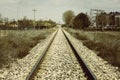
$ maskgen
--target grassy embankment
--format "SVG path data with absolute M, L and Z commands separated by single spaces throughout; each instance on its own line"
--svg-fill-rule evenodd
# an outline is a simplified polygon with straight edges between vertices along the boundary
M 96 52 L 98 56 L 99 56 L 106 60 L 110 63 L 115 66 L 118 66 L 120 69 L 120 32 L 113 32 L 109 31 L 105 32 L 95 31 L 97 32 L 89 31 L 84 31 L 69 29 L 65 29 L 75 37 L 83 42 L 83 44 L 89 48 L 90 49 Z
M 17 59 L 20 59 L 24 57 L 28 54 L 29 54 L 29 50 L 35 46 L 36 44 L 40 42 L 40 40 L 42 40 L 46 38 L 46 36 L 53 32 L 53 29 L 49 29 L 47 30 L 30 30 L 16 31 L 12 30 L 14 31 L 10 30 L 12 31 L 7 31 L 7 36 L 0 36 L 0 68 L 2 68 L 4 66 L 9 64 Z

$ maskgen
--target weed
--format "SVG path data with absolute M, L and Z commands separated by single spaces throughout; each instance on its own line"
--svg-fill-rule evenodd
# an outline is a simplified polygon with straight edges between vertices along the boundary
M 1 68 L 5 65 L 10 64 L 8 63 L 14 62 L 12 61 L 16 59 L 19 58 L 17 59 L 21 58 L 19 59 L 23 58 L 28 54 L 29 54 L 30 49 L 34 47 L 38 42 L 39 44 L 39 41 L 46 38 L 46 37 L 45 35 L 47 30 L 45 31 L 41 31 L 41 32 L 38 30 L 26 30 L 24 31 L 8 31 L 8 35 L 6 36 L 0 37 L 0 68 Z
M 82 32 L 84 31 L 69 30 L 71 29 L 67 30 L 69 33 L 78 39 L 82 41 L 85 46 L 86 46 L 90 49 L 98 52 L 97 55 L 108 61 L 110 63 L 114 65 L 115 66 L 119 66 L 120 68 L 120 38 L 119 34 L 120 34 L 119 32 L 100 32 L 98 31 L 99 32 L 86 31 Z

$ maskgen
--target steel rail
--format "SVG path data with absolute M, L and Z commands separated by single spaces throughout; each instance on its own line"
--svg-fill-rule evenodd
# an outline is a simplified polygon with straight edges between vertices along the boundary
M 80 67 L 81 65 L 84 72 L 85 72 L 85 76 L 86 76 L 88 80 L 97 80 L 96 76 L 94 74 L 88 66 L 80 55 L 79 53 L 73 44 L 69 39 L 67 35 L 66 34 L 62 28 L 62 31 L 66 38 L 69 44 L 75 55 L 80 65 Z
M 37 71 L 39 66 L 43 59 L 45 55 L 52 43 L 58 31 L 59 30 L 57 30 L 54 35 L 52 39 L 51 38 L 50 42 L 42 53 L 38 60 L 37 61 L 34 66 L 31 70 L 31 71 L 27 77 L 26 76 L 26 80 L 32 80 Z

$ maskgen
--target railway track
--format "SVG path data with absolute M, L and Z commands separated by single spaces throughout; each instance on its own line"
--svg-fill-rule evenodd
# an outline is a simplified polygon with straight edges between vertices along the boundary
M 46 49 L 45 49 L 43 53 L 31 71 L 27 77 L 26 80 L 97 80 L 95 76 L 84 61 L 83 60 L 79 54 L 77 53 L 76 49 L 75 49 L 65 33 L 63 29 L 62 31 L 61 27 L 50 42 Z

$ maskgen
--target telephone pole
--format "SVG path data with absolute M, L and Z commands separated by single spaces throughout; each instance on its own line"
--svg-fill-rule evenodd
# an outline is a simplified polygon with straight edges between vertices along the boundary
M 96 27 L 98 27 L 98 23 L 97 25 L 98 22 L 98 18 L 97 20 L 99 14 L 102 13 L 106 12 L 104 10 L 96 9 L 91 9 L 90 12 L 90 18 L 91 16 L 90 20 L 91 20 L 93 24 L 96 23 Z M 96 20 L 95 18 L 96 16 Z M 94 14 L 95 14 L 95 15 L 94 16 Z
M 18 22 L 19 10 L 19 6 L 17 6 L 17 28 L 19 27 L 18 24 L 19 26 Z
M 105 11 L 104 10 L 96 9 L 91 9 L 90 12 L 90 18 L 91 16 L 90 20 L 92 21 L 93 27 L 95 23 L 96 27 L 97 29 L 98 27 L 98 16 L 100 13 L 104 13 Z M 96 29 L 94 32 L 94 38 L 93 39 L 95 43 L 96 41 L 96 37 L 97 39 L 96 33 Z
M 35 12 L 38 10 L 34 9 L 32 10 L 34 13 L 34 22 L 33 26 L 34 24 L 34 30 L 36 25 L 35 16 Z

